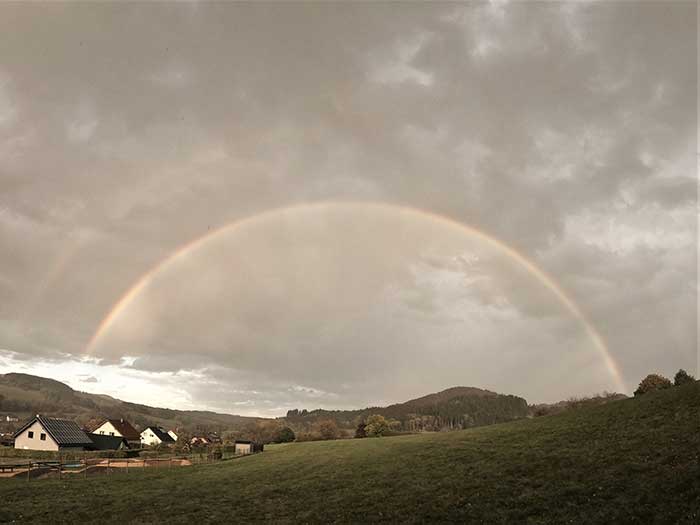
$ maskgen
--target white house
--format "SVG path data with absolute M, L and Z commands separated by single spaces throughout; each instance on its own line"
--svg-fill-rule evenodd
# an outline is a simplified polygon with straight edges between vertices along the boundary
M 168 433 L 173 440 L 173 441 L 177 441 L 178 440 L 178 436 L 177 435 L 173 430 L 170 430 L 166 433 Z
M 162 444 L 171 444 L 175 442 L 175 439 L 166 431 L 160 427 L 154 426 L 148 426 L 140 435 L 140 440 L 142 445 L 147 446 L 154 446 Z
M 122 437 L 126 439 L 130 446 L 138 446 L 141 442 L 141 435 L 129 422 L 123 419 L 108 419 L 101 424 L 91 432 L 94 434 L 119 437 Z
M 92 441 L 84 431 L 73 421 L 47 417 L 37 415 L 22 426 L 14 435 L 14 448 L 19 449 L 52 451 L 65 450 L 82 450 L 93 445 Z

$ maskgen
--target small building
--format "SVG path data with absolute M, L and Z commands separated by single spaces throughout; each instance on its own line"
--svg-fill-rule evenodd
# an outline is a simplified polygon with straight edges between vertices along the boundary
M 178 436 L 177 435 L 173 430 L 169 430 L 168 433 L 173 440 L 176 441 L 178 440 Z
M 264 447 L 263 444 L 251 441 L 245 440 L 236 440 L 234 444 L 234 453 L 237 455 L 242 455 L 251 454 L 259 452 L 262 452 Z
M 102 434 L 89 433 L 88 436 L 92 442 L 91 446 L 86 447 L 87 450 L 125 450 L 130 448 L 130 444 L 125 437 L 121 436 L 106 435 Z
M 110 419 L 106 420 L 91 432 L 94 434 L 119 437 L 125 438 L 131 447 L 138 447 L 141 443 L 141 434 L 128 422 L 122 418 L 120 419 Z
M 148 426 L 140 435 L 140 443 L 145 446 L 155 446 L 163 444 L 173 444 L 175 441 L 163 428 L 155 426 Z
M 93 444 L 87 434 L 73 421 L 36 415 L 14 433 L 14 449 L 55 451 L 62 450 L 83 450 Z

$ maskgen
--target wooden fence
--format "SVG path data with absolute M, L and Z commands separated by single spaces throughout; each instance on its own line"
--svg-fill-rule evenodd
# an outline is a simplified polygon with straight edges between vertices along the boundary
M 81 477 L 86 478 L 93 475 L 102 474 L 110 475 L 116 472 L 125 473 L 143 472 L 147 469 L 154 469 L 172 468 L 206 464 L 244 457 L 250 454 L 196 454 L 174 455 L 166 457 L 110 458 L 92 458 L 57 460 L 30 460 L 14 463 L 0 463 L 0 477 L 11 478 L 24 478 L 28 480 L 55 477 L 62 479 Z

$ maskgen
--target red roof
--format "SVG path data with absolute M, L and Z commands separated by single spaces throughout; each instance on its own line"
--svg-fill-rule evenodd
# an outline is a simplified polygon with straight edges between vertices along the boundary
M 140 441 L 140 433 L 127 421 L 123 419 L 108 419 L 102 423 L 96 428 L 98 428 L 108 422 L 125 438 L 129 441 Z

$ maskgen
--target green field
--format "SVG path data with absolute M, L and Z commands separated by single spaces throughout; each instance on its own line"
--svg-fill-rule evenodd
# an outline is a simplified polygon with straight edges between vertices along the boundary
M 208 465 L 68 480 L 0 480 L 0 521 L 37 522 L 220 522 L 235 523 L 266 520 L 277 522 L 414 522 L 647 523 L 700 523 L 700 382 L 636 398 L 552 416 L 457 432 L 388 438 L 299 443 L 266 447 L 264 454 Z

